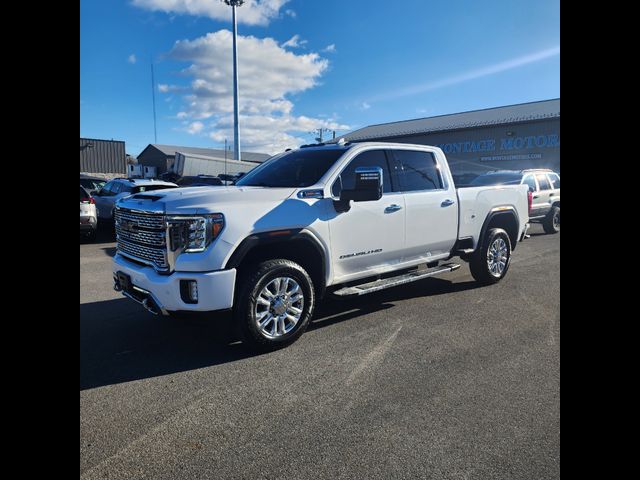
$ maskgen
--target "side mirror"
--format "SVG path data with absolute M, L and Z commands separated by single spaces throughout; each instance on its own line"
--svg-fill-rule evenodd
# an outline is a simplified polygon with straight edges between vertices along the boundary
M 355 182 L 354 189 L 342 189 L 340 196 L 340 201 L 346 201 L 353 200 L 354 202 L 371 201 L 379 200 L 382 196 L 383 190 L 383 173 L 381 167 L 357 167 L 355 171 Z

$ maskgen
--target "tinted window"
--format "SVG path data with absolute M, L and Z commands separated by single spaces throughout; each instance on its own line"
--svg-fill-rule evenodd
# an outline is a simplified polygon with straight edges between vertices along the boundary
M 553 173 L 552 173 L 548 175 L 550 182 L 551 180 L 552 188 L 555 189 L 559 189 L 560 187 L 560 178 L 557 174 Z
M 332 187 L 332 194 L 337 198 L 340 194 L 340 186 L 342 183 L 342 188 L 347 190 L 354 189 L 355 185 L 355 169 L 359 167 L 378 167 L 382 168 L 383 174 L 383 192 L 392 192 L 391 180 L 386 156 L 384 150 L 373 150 L 361 153 L 351 160 L 347 166 L 340 174 L 340 179 L 335 182 Z
M 145 186 L 140 186 L 133 188 L 133 193 L 142 193 L 140 192 L 159 190 L 170 188 L 177 188 L 170 185 L 143 185 Z
M 538 174 L 537 173 L 536 178 L 540 187 L 540 190 L 548 190 L 550 189 L 550 185 L 548 180 L 545 174 Z
M 114 182 L 107 182 L 100 191 L 101 195 L 108 196 L 113 194 L 112 191 L 113 185 L 114 187 Z
M 477 186 L 500 185 L 519 184 L 521 179 L 521 175 L 513 173 L 506 173 L 504 174 L 484 174 L 477 177 L 469 183 L 470 185 Z
M 535 180 L 533 176 L 531 175 L 527 175 L 523 180 L 523 184 L 525 184 L 529 186 L 532 191 L 537 191 L 537 188 Z
M 120 189 L 118 193 L 132 192 L 132 186 L 125 184 L 121 183 L 120 185 Z
M 121 190 L 121 184 L 118 182 L 114 182 L 114 183 L 111 188 L 111 190 L 112 194 L 117 195 Z
M 80 185 L 87 189 L 92 190 L 99 190 L 104 184 L 105 186 L 106 181 L 102 181 L 91 179 L 81 178 L 80 181 Z
M 346 150 L 342 148 L 332 148 L 310 149 L 303 148 L 274 157 L 247 173 L 235 185 L 242 186 L 291 187 L 307 187 L 316 184 L 320 179 Z
M 81 201 L 89 196 L 87 194 L 85 191 L 81 186 L 80 188 L 80 201 Z
M 400 189 L 403 191 L 413 191 L 443 189 L 443 185 L 441 177 L 434 157 L 432 153 L 428 152 L 401 150 L 394 150 L 393 152 L 401 167 L 402 171 L 400 175 Z

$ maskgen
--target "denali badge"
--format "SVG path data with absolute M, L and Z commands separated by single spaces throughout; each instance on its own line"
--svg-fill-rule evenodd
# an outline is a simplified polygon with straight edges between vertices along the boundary
M 364 251 L 360 252 L 342 255 L 338 258 L 340 259 L 344 259 L 353 257 L 358 256 L 366 255 L 376 253 L 382 252 L 382 249 L 376 249 L 374 250 Z

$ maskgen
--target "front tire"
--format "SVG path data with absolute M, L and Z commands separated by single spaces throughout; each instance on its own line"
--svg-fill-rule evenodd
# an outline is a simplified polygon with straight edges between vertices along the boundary
M 290 345 L 304 333 L 312 316 L 315 305 L 315 295 L 312 280 L 306 271 L 297 263 L 284 259 L 273 259 L 258 264 L 254 271 L 239 281 L 238 296 L 234 306 L 234 318 L 238 323 L 244 339 L 250 348 L 262 351 L 270 351 Z
M 498 283 L 505 276 L 509 267 L 511 258 L 511 244 L 509 236 L 504 229 L 498 228 L 493 228 L 488 231 L 477 250 L 472 255 L 470 259 L 470 270 L 473 277 L 478 283 L 486 285 Z
M 544 230 L 547 234 L 554 234 L 560 232 L 560 208 L 556 206 L 553 206 L 547 215 L 542 223 Z

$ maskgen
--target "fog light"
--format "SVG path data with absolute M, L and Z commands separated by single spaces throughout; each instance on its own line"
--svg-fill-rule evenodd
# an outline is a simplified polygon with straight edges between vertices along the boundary
M 196 303 L 197 303 L 198 299 L 198 295 L 197 282 L 195 281 L 189 281 L 189 296 L 192 301 Z
M 193 280 L 180 280 L 180 294 L 183 302 L 190 304 L 194 304 L 198 303 L 198 294 L 197 281 Z

